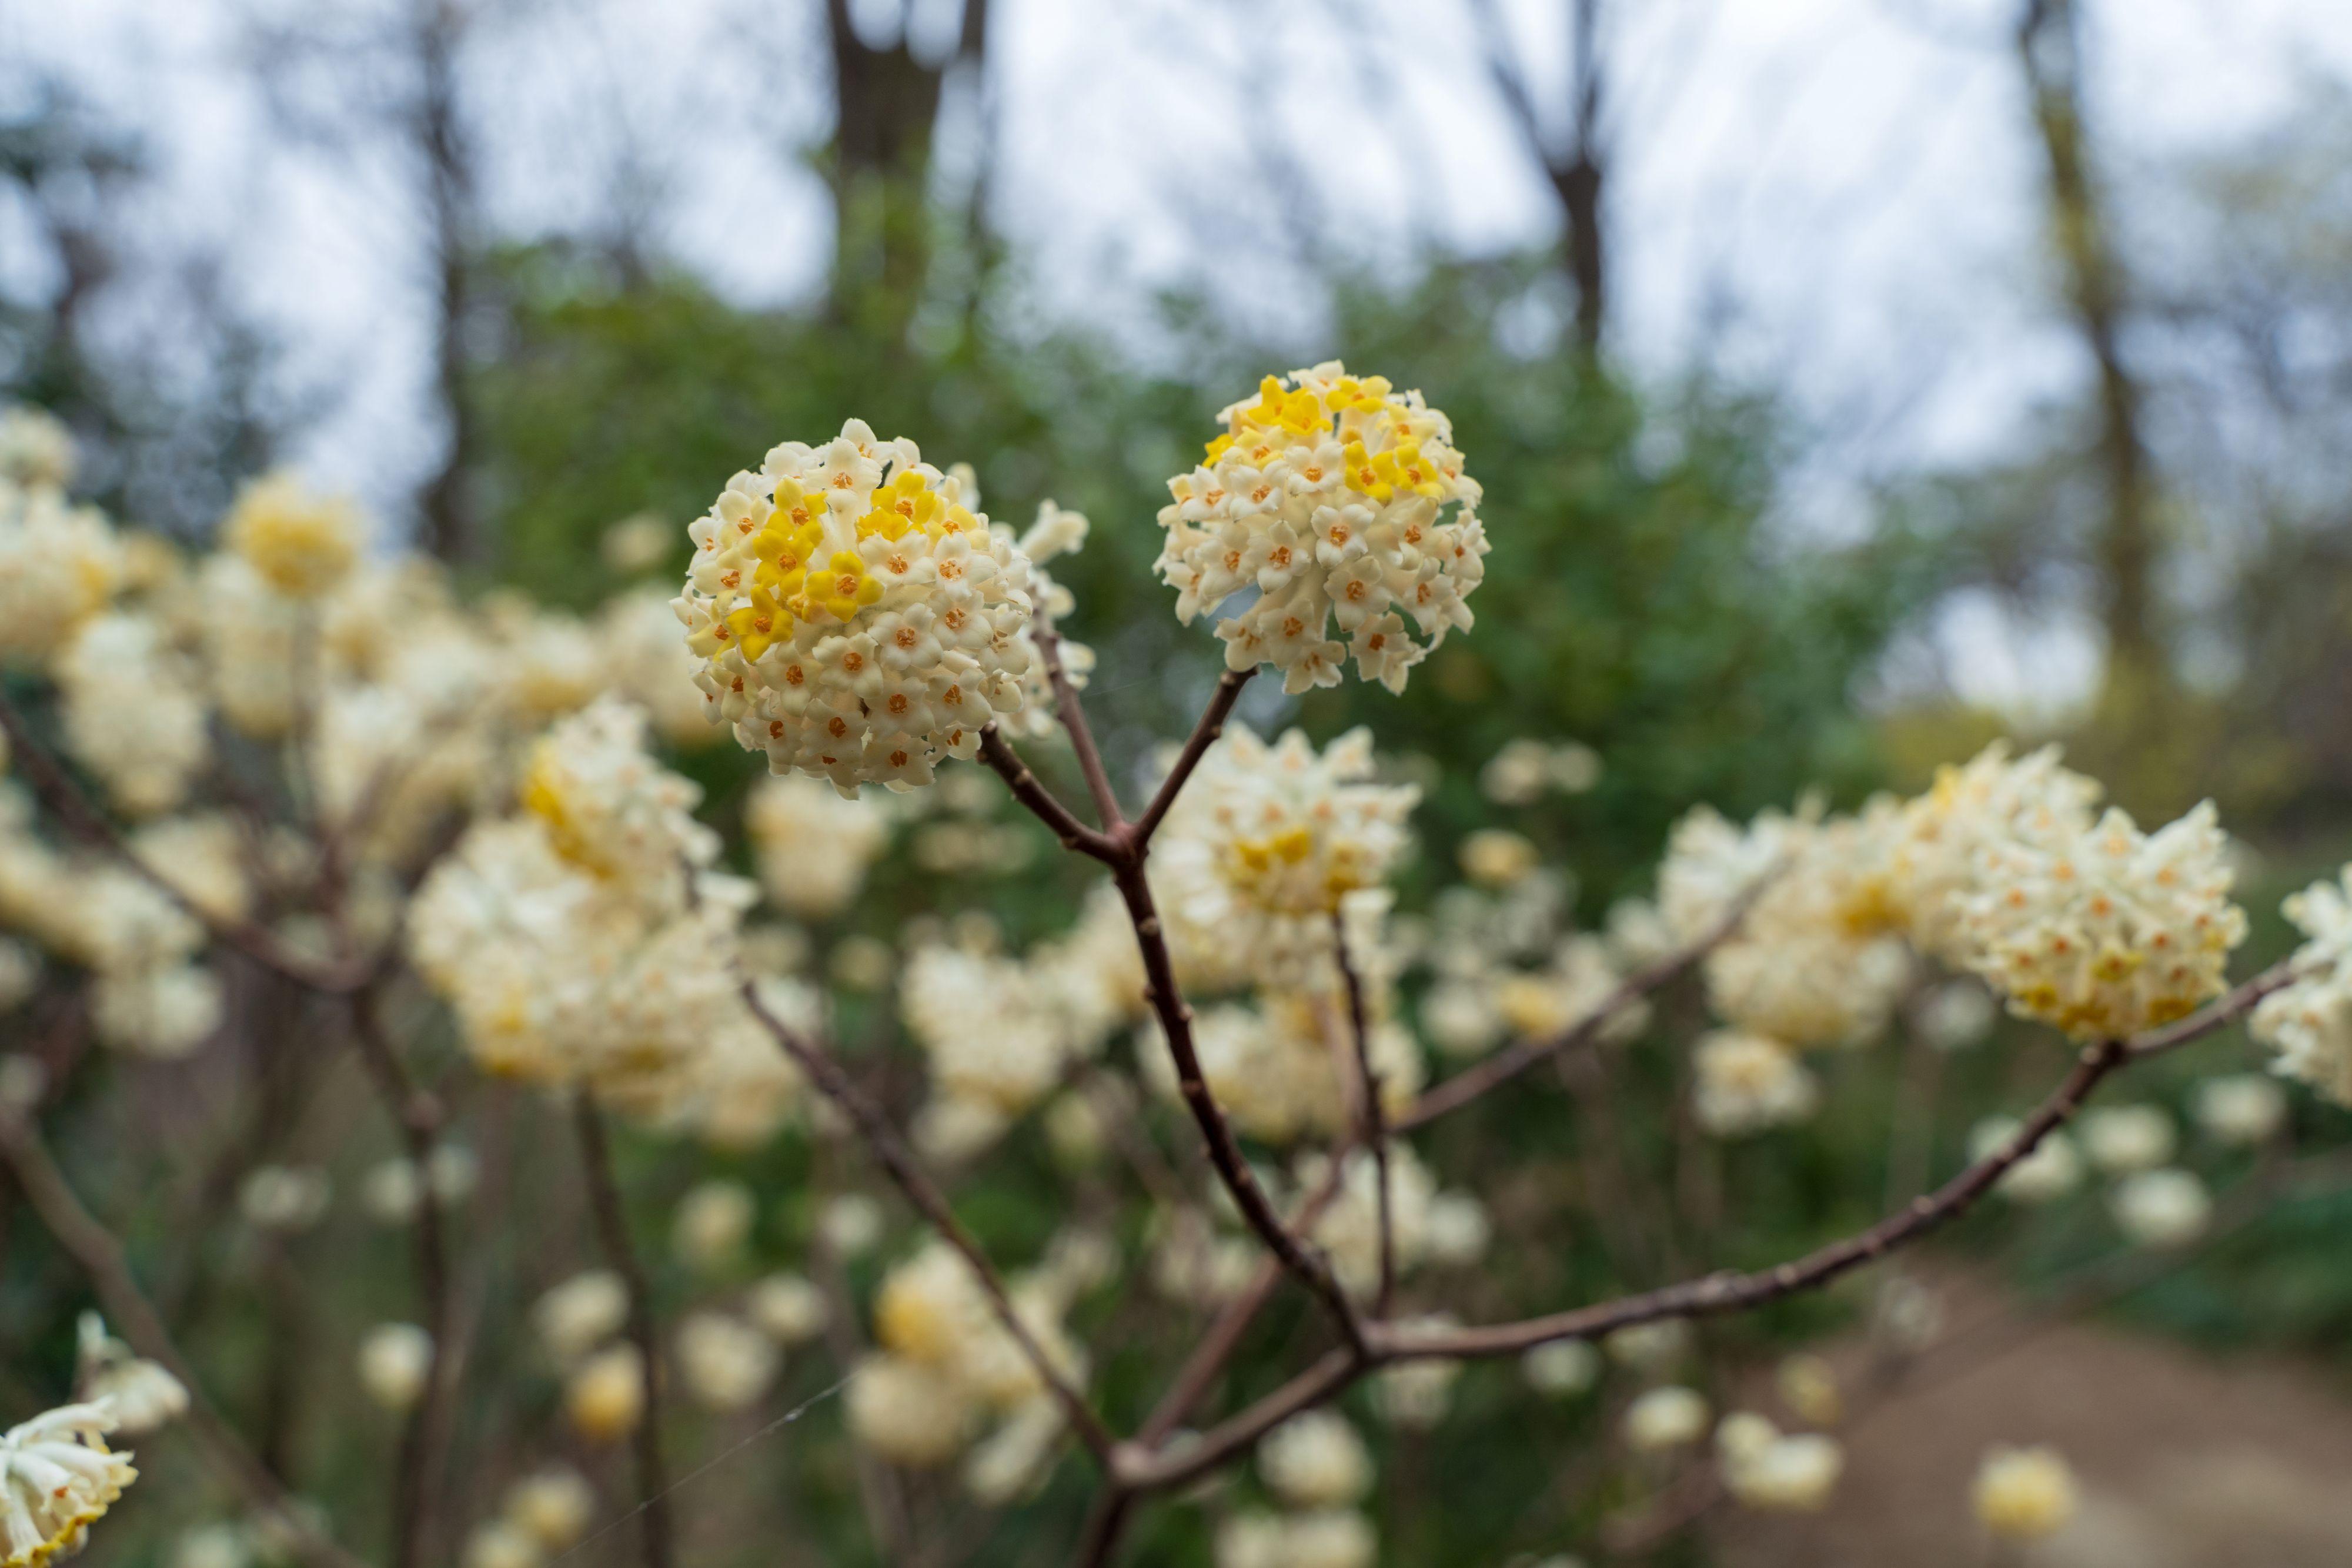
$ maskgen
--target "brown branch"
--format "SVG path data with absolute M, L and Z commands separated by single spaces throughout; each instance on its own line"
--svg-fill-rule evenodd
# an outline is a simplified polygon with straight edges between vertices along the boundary
M 2168 1026 L 2134 1037 L 2126 1047 L 2126 1054 L 2134 1061 L 2163 1054 L 2203 1038 L 2250 1012 L 2266 997 L 2292 984 L 2307 971 L 2284 962 L 2245 982 L 2203 1008 Z
M 1221 682 L 1171 776 L 1142 820 L 1106 833 L 1086 829 L 1029 771 L 992 724 L 982 730 L 982 754 L 1024 805 L 1054 829 L 1066 846 L 1108 863 L 1135 930 L 1147 975 L 1147 995 L 1173 1058 L 1180 1092 L 1201 1132 L 1213 1168 L 1251 1229 L 1323 1304 L 1349 1346 L 1360 1353 L 1364 1339 L 1354 1312 L 1326 1262 L 1304 1248 L 1276 1215 L 1205 1081 L 1191 1031 L 1192 1010 L 1176 984 L 1171 959 L 1144 871 L 1149 835 L 1219 729 L 1245 676 L 1229 676 Z M 1074 733 L 1085 730 L 1084 715 L 1073 708 Z
M 1126 823 L 1076 687 L 1070 681 L 1062 659 L 1060 639 L 1042 605 L 1032 614 L 1032 635 L 1045 664 L 1060 717 L 1095 804 L 1098 820 L 1105 833 L 1117 835 Z
M 1366 1005 L 1361 980 L 1349 956 L 1343 915 L 1335 908 L 1331 915 L 1335 962 L 1344 985 L 1360 1102 L 1359 1135 L 1370 1147 L 1375 1168 L 1379 1259 L 1377 1289 L 1373 1312 L 1376 1318 L 1387 1316 L 1395 1286 L 1394 1237 L 1386 1116 L 1381 1079 L 1371 1064 Z
M 0 1152 L 21 1191 L 60 1245 L 87 1275 L 105 1312 L 139 1354 L 163 1366 L 185 1388 L 190 1402 L 184 1420 L 215 1466 L 246 1497 L 249 1505 L 289 1531 L 299 1554 L 315 1568 L 364 1568 L 360 1560 L 322 1534 L 205 1394 L 192 1367 L 136 1281 L 122 1245 L 79 1201 L 33 1124 L 12 1111 L 0 1108 Z
M 1053 831 L 1066 848 L 1109 863 L 1120 852 L 1118 841 L 1109 835 L 1083 824 L 1033 773 L 1002 733 L 993 720 L 981 729 L 981 758 L 1006 781 L 1015 798 Z
M 1921 1197 L 1864 1230 L 1822 1247 L 1801 1259 L 1750 1273 L 1721 1272 L 1612 1301 L 1517 1322 L 1457 1330 L 1391 1333 L 1380 1338 L 1379 1349 L 1389 1359 L 1485 1357 L 1516 1354 L 1562 1338 L 1595 1338 L 1622 1327 L 1663 1319 L 1719 1314 L 1750 1308 L 1823 1284 L 1925 1234 L 1961 1213 L 2077 1111 L 2095 1087 L 2130 1060 L 2124 1042 L 2111 1041 L 2085 1049 L 2063 1083 L 2000 1148 L 1970 1165 L 1932 1194 Z
M 1211 698 L 1164 779 L 1142 814 L 1132 826 L 1130 841 L 1138 850 L 1144 850 L 1207 750 L 1219 737 L 1240 694 L 1255 673 L 1255 667 L 1249 671 L 1223 671 Z
M 1822 1285 L 1917 1239 L 1963 1212 L 2077 1111 L 2103 1080 L 2136 1061 L 2200 1040 L 2233 1022 L 2268 994 L 2291 982 L 2296 972 L 2284 964 L 2244 984 L 2188 1018 L 2126 1041 L 2110 1041 L 2085 1049 L 2064 1081 L 2003 1145 L 1968 1166 L 1931 1195 L 1923 1196 L 1864 1230 L 1824 1246 L 1801 1259 L 1750 1274 L 1726 1271 L 1573 1311 L 1508 1323 L 1449 1331 L 1374 1324 L 1366 1329 L 1368 1354 L 1334 1352 L 1190 1445 L 1163 1454 L 1135 1458 L 1120 1477 L 1132 1490 L 1156 1490 L 1182 1485 L 1246 1450 L 1276 1424 L 1339 1393 L 1357 1377 L 1380 1365 L 1419 1359 L 1479 1359 L 1520 1354 L 1540 1343 L 1569 1338 L 1596 1339 L 1617 1329 L 1664 1319 L 1718 1314 L 1750 1308 Z
M 1281 1221 L 1248 1165 L 1230 1126 L 1207 1083 L 1192 1032 L 1192 1011 L 1179 991 L 1165 936 L 1139 855 L 1113 867 L 1114 880 L 1136 932 L 1147 976 L 1147 996 L 1171 1054 L 1181 1095 L 1199 1128 L 1213 1166 L 1249 1228 L 1323 1305 L 1354 1355 L 1365 1349 L 1363 1329 L 1326 1260 L 1306 1249 Z
M 1224 1368 L 1285 1271 L 1279 1260 L 1270 1255 L 1262 1261 L 1250 1281 L 1225 1306 L 1180 1369 L 1168 1390 L 1139 1432 L 1136 1442 L 1147 1449 L 1158 1448 L 1180 1427 Z M 1339 1190 L 1342 1163 L 1335 1156 L 1318 1187 L 1304 1201 L 1291 1223 L 1298 1233 L 1308 1233 Z
M 297 984 L 327 994 L 345 994 L 363 984 L 367 967 L 347 964 L 320 968 L 288 949 L 273 932 L 248 918 L 224 918 L 202 906 L 137 853 L 59 761 L 37 740 L 14 704 L 0 692 L 0 731 L 5 734 L 18 763 L 39 795 L 72 834 L 117 860 L 161 892 L 173 905 L 198 922 L 213 937 Z
M 1394 1124 L 1395 1132 L 1410 1132 L 1450 1113 L 1555 1055 L 1590 1043 L 1620 1011 L 1687 971 L 1735 932 L 1777 872 L 1767 872 L 1748 885 L 1701 935 L 1687 945 L 1634 971 L 1592 1009 L 1562 1030 L 1541 1040 L 1519 1042 L 1444 1081 L 1420 1096 Z
M 1255 1445 L 1265 1434 L 1282 1422 L 1336 1396 L 1371 1364 L 1344 1347 L 1328 1352 L 1291 1380 L 1191 1442 L 1132 1464 L 1121 1479 L 1135 1491 L 1154 1491 L 1180 1486 L 1215 1469 Z
M 882 1111 L 824 1051 L 775 1016 L 758 997 L 755 983 L 746 980 L 741 991 L 751 1012 L 819 1089 L 853 1120 L 867 1145 L 902 1193 L 969 1265 L 990 1301 L 992 1312 L 1061 1406 L 1066 1416 L 1090 1453 L 1108 1466 L 1115 1438 L 1079 1390 L 1058 1369 L 1013 1305 L 992 1262 Z
M 395 1124 L 417 1184 L 415 1265 L 432 1351 L 421 1396 L 408 1416 L 398 1452 L 394 1486 L 394 1568 L 416 1568 L 427 1556 L 435 1500 L 433 1481 L 458 1376 L 451 1276 L 442 1209 L 431 1169 L 444 1118 L 439 1102 L 415 1086 L 383 1029 L 378 993 L 372 988 L 354 996 L 354 1040 L 385 1110 Z
M 667 1498 L 668 1480 L 661 1437 L 658 1385 L 659 1351 L 647 1279 L 632 1244 L 615 1179 L 604 1120 L 589 1091 L 583 1088 L 574 1094 L 574 1120 L 594 1218 L 607 1264 L 624 1280 L 627 1299 L 627 1331 L 639 1356 L 643 1407 L 633 1436 L 638 1492 L 642 1559 L 646 1568 L 670 1568 L 675 1559 Z
M 1107 1568 L 1113 1559 L 1135 1500 L 1133 1492 L 1113 1482 L 1105 1484 L 1092 1507 L 1081 1532 L 1080 1541 L 1074 1561 L 1077 1568 Z

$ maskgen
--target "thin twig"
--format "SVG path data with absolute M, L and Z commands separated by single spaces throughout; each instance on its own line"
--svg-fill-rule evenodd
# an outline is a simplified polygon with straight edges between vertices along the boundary
M 981 758 L 1005 780 L 1017 800 L 1052 830 L 1066 848 L 1109 863 L 1119 854 L 1118 842 L 1107 834 L 1084 824 L 1038 779 L 992 720 L 981 730 Z
M 1331 915 L 1334 958 L 1344 986 L 1360 1103 L 1360 1135 L 1370 1150 L 1375 1170 L 1379 1260 L 1378 1285 L 1373 1310 L 1375 1317 L 1386 1317 L 1394 1293 L 1395 1262 L 1387 1127 L 1382 1082 L 1370 1060 L 1367 1011 L 1361 980 L 1349 955 L 1343 915 L 1335 908 Z
M 1305 1249 L 1282 1223 L 1242 1154 L 1234 1134 L 1205 1081 L 1191 1030 L 1192 1011 L 1176 984 L 1171 958 L 1144 871 L 1149 826 L 1162 816 L 1191 768 L 1183 758 L 1144 820 L 1104 834 L 1087 829 L 1031 773 L 992 724 L 982 731 L 982 753 L 1021 801 L 1057 833 L 1066 846 L 1108 863 L 1135 931 L 1146 972 L 1148 998 L 1171 1051 L 1181 1096 L 1202 1135 L 1212 1165 L 1250 1228 L 1324 1306 L 1350 1349 L 1360 1354 L 1364 1342 L 1357 1315 L 1326 1261 Z M 1185 748 L 1193 763 L 1213 737 L 1241 683 L 1223 681 Z M 1064 715 L 1075 736 L 1087 727 L 1083 710 L 1075 705 Z
M 431 1350 L 423 1392 L 408 1416 L 400 1445 L 394 1478 L 394 1568 L 415 1568 L 426 1558 L 435 1500 L 434 1477 L 457 1379 L 458 1349 L 454 1340 L 453 1285 L 442 1209 L 432 1169 L 444 1115 L 436 1099 L 417 1088 L 384 1031 L 377 990 L 370 988 L 355 995 L 353 1038 L 386 1112 L 395 1124 L 416 1183 L 415 1266 Z
M 1137 847 L 1145 849 L 1210 746 L 1218 738 L 1242 691 L 1255 673 L 1255 668 L 1244 672 L 1224 671 L 1221 675 L 1215 690 L 1165 779 L 1144 810 L 1132 826 L 1131 841 Z
M 190 1403 L 184 1420 L 217 1468 L 243 1493 L 252 1507 L 289 1531 L 299 1554 L 316 1568 L 363 1568 L 362 1562 L 320 1532 L 204 1393 L 193 1368 L 133 1276 L 123 1246 L 79 1201 L 34 1125 L 12 1111 L 0 1108 L 0 1152 L 25 1197 L 61 1246 L 88 1276 L 104 1311 L 138 1354 L 163 1366 L 186 1390 Z
M 639 1356 L 643 1406 L 633 1435 L 640 1512 L 642 1559 L 646 1568 L 672 1568 L 674 1551 L 667 1498 L 669 1488 L 661 1437 L 657 1342 L 647 1279 L 629 1237 L 603 1119 L 590 1092 L 583 1088 L 574 1097 L 574 1120 L 594 1218 L 607 1263 L 624 1281 L 627 1297 L 627 1331 Z
M 1094 736 L 1085 717 L 1078 693 L 1067 675 L 1061 654 L 1061 642 L 1042 605 L 1033 614 L 1031 625 L 1033 638 L 1044 661 L 1063 724 L 1096 807 L 1097 817 L 1104 832 L 1115 835 L 1126 824 Z
M 2118 1040 L 2087 1048 L 2062 1084 L 2000 1148 L 1971 1165 L 1933 1193 L 1920 1197 L 1864 1230 L 1821 1248 L 1801 1259 L 1753 1273 L 1720 1272 L 1612 1301 L 1512 1323 L 1451 1330 L 1400 1331 L 1382 1334 L 1378 1348 L 1390 1359 L 1464 1358 L 1514 1354 L 1559 1338 L 1595 1338 L 1622 1327 L 1662 1319 L 1718 1314 L 1748 1308 L 1822 1285 L 1930 1231 L 1969 1207 L 2048 1134 L 2072 1117 L 2096 1085 L 2129 1061 L 2128 1048 Z
M 345 994 L 365 982 L 366 966 L 345 964 L 321 968 L 290 951 L 270 930 L 249 919 L 224 917 L 203 906 L 137 853 L 63 765 L 40 743 L 13 703 L 0 692 L 0 731 L 5 731 L 16 759 L 37 791 L 72 834 L 116 859 L 162 893 L 173 905 L 198 922 L 213 937 L 297 984 L 327 994 Z
M 1106 1568 L 1112 1561 L 1134 1502 L 1134 1494 L 1114 1482 L 1107 1482 L 1097 1497 L 1083 1527 L 1074 1563 L 1076 1568 Z
M 1285 1272 L 1280 1261 L 1270 1255 L 1265 1258 L 1248 1283 L 1227 1303 L 1180 1369 L 1167 1391 L 1138 1433 L 1137 1443 L 1146 1448 L 1157 1448 L 1182 1424 L 1223 1369 Z M 1318 1187 L 1303 1203 L 1289 1223 L 1296 1231 L 1307 1234 L 1339 1191 L 1342 1160 L 1335 1156 Z
M 850 1117 L 871 1151 L 903 1194 L 970 1266 L 999 1321 L 1061 1406 L 1067 1420 L 1092 1455 L 1108 1465 L 1115 1440 L 1110 1431 L 1045 1351 L 1014 1307 L 992 1261 L 887 1117 L 831 1056 L 778 1018 L 762 1003 L 754 983 L 746 980 L 741 990 L 751 1013 L 828 1098 Z
M 1245 1451 L 1278 1423 L 1334 1396 L 1373 1367 L 1418 1359 L 1477 1359 L 1519 1354 L 1538 1344 L 1567 1338 L 1593 1339 L 1637 1323 L 1743 1310 L 1824 1284 L 1921 1237 L 1969 1208 L 2055 1129 L 2072 1118 L 2100 1082 L 2130 1063 L 2185 1045 L 2225 1028 L 2296 977 L 2292 967 L 2282 964 L 2178 1022 L 2124 1041 L 2109 1041 L 2084 1050 L 2067 1077 L 2008 1140 L 1937 1188 L 1862 1231 L 1771 1269 L 1748 1273 L 1725 1271 L 1588 1307 L 1515 1322 L 1453 1330 L 1384 1324 L 1370 1325 L 1366 1355 L 1331 1352 L 1283 1385 L 1182 1448 L 1140 1458 L 1122 1469 L 1122 1482 L 1138 1492 L 1181 1486 Z
M 1706 930 L 1690 943 L 1633 972 L 1592 1009 L 1560 1030 L 1544 1039 L 1519 1042 L 1444 1080 L 1425 1092 L 1392 1124 L 1396 1133 L 1411 1132 L 1455 1110 L 1553 1056 L 1591 1042 L 1617 1014 L 1695 966 L 1735 931 L 1775 873 L 1768 872 L 1741 893 Z
M 1321 1303 L 1354 1354 L 1361 1355 L 1365 1347 L 1363 1327 L 1327 1261 L 1303 1245 L 1281 1221 L 1242 1153 L 1231 1127 L 1208 1086 L 1192 1032 L 1192 1011 L 1179 990 L 1162 926 L 1139 857 L 1114 866 L 1114 880 L 1138 937 L 1147 977 L 1147 997 L 1171 1051 L 1180 1092 L 1201 1132 L 1212 1164 L 1249 1228 Z

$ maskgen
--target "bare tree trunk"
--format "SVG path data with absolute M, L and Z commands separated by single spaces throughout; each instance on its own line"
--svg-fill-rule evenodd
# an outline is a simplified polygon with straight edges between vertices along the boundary
M 2049 172 L 2050 221 L 2071 310 L 2096 364 L 2099 419 L 2097 452 L 2106 490 L 2106 510 L 2094 555 L 2106 589 L 2103 612 L 2108 642 L 2107 685 L 2111 694 L 2135 694 L 2168 681 L 2154 594 L 2158 549 L 2155 517 L 2156 488 L 2141 430 L 2140 391 L 2123 358 L 2119 342 L 2126 285 L 2091 170 L 2083 108 L 2079 19 L 2074 0 L 2026 0 L 2016 33 L 2018 53 Z
M 419 83 L 411 128 L 421 165 L 435 271 L 435 385 L 447 433 L 442 462 L 420 497 L 425 549 L 452 565 L 483 565 L 487 553 L 471 474 L 479 444 L 478 420 L 472 405 L 465 337 L 472 301 L 471 271 L 476 236 L 473 163 L 457 99 L 456 65 L 463 19 L 450 0 L 417 0 L 413 43 Z
M 1601 121 L 1605 82 L 1598 36 L 1601 0 L 1574 0 L 1571 45 L 1570 137 L 1565 148 L 1555 145 L 1507 34 L 1507 23 L 1492 0 L 1475 0 L 1475 13 L 1485 37 L 1490 73 L 1559 205 L 1565 230 L 1564 262 L 1577 296 L 1576 322 L 1579 343 L 1589 355 L 1597 351 L 1603 337 L 1607 300 L 1607 261 L 1602 202 L 1608 158 Z
M 830 172 L 836 203 L 836 295 L 847 285 L 878 286 L 881 296 L 903 308 L 922 286 L 930 260 L 928 183 L 932 140 L 946 78 L 957 67 L 984 68 L 991 0 L 965 0 L 954 49 L 939 61 L 917 57 L 902 26 L 895 40 L 878 45 L 866 41 L 852 21 L 848 0 L 826 0 L 825 14 L 834 69 L 837 117 Z

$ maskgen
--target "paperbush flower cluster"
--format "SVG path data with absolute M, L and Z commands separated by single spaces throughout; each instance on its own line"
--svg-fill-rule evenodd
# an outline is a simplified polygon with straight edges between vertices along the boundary
M 1169 482 L 1172 500 L 1159 515 L 1168 536 L 1157 569 L 1177 593 L 1179 620 L 1218 614 L 1244 593 L 1255 596 L 1217 622 L 1229 668 L 1248 671 L 1268 663 L 1282 672 L 1289 693 L 1336 684 L 1350 657 L 1360 676 L 1401 693 L 1412 669 L 1452 630 L 1472 625 L 1465 600 L 1482 580 L 1488 542 L 1475 513 L 1481 493 L 1453 445 L 1450 422 L 1414 392 L 1398 393 L 1383 377 L 1354 378 L 1336 361 L 1262 382 L 1258 394 L 1221 413 L 1224 433 L 1208 444 L 1203 464 Z M 1344 643 L 1328 636 L 1335 622 Z
M 740 472 L 690 531 L 696 551 L 677 610 L 701 665 L 695 677 L 713 715 L 732 725 L 743 747 L 766 753 L 772 769 L 824 776 L 847 793 L 874 781 L 902 789 L 929 782 L 940 758 L 973 756 L 982 728 L 995 714 L 1019 711 L 1033 654 L 1022 636 L 1032 612 L 1030 568 L 1010 536 L 968 505 L 959 480 L 923 462 L 910 440 L 880 441 L 859 421 L 820 447 L 788 442 L 771 450 L 758 473 Z
M 2278 1052 L 2278 1071 L 2307 1083 L 2341 1103 L 2352 1104 L 2352 867 L 2337 882 L 2320 882 L 2285 900 L 2285 916 L 2308 938 L 2293 956 L 2297 979 L 2260 1004 L 2251 1023 L 2253 1034 Z
M 933 1241 L 897 1265 L 886 1275 L 875 1304 L 874 1335 L 880 1352 L 860 1364 L 849 1390 L 849 1419 L 856 1437 L 897 1463 L 915 1469 L 939 1469 L 971 1451 L 965 1479 L 974 1490 L 1007 1501 L 1038 1479 L 1062 1432 L 1062 1418 L 1039 1374 L 992 1311 L 968 1263 L 943 1242 Z M 1083 1378 L 1085 1362 L 1060 1322 L 1076 1282 L 1052 1269 L 1008 1281 L 1013 1309 L 1063 1376 Z
M 1405 821 L 1419 796 L 1415 787 L 1376 784 L 1370 731 L 1353 730 L 1318 752 L 1301 732 L 1292 729 L 1271 747 L 1237 725 L 1209 750 L 1171 813 L 1154 855 L 1153 874 L 1183 974 L 1213 988 L 1255 979 L 1277 984 L 1298 982 L 1331 947 L 1331 918 L 1350 896 L 1379 887 L 1410 844 Z
M 2150 835 L 2116 808 L 2095 815 L 2099 786 L 2063 767 L 2053 747 L 2017 759 L 1998 744 L 1964 766 L 1943 768 L 1930 790 L 1908 801 L 1879 797 L 1853 815 L 1764 813 L 1743 828 L 1702 807 L 1676 827 L 1659 876 L 1658 915 L 1678 940 L 1699 940 L 1738 913 L 1737 928 L 1708 953 L 1704 968 L 1712 1009 L 1731 1029 L 1701 1040 L 1694 1058 L 1699 1121 L 1721 1135 L 1738 1135 L 1808 1117 L 1819 1097 L 1796 1051 L 1869 1043 L 1883 1034 L 1926 959 L 1977 973 L 2021 1016 L 2049 1023 L 2081 1040 L 2119 1039 L 2181 1018 L 2223 990 L 2228 956 L 2245 936 L 2245 915 L 2229 898 L 2232 876 L 2227 843 L 2210 802 Z M 1976 1026 L 1939 1023 L 1937 1009 L 1922 1007 L 1917 1027 L 1972 1039 Z M 2271 1019 L 2288 1016 L 2273 998 Z
M 688 813 L 699 791 L 646 755 L 642 714 L 602 700 L 552 727 L 534 747 L 520 786 L 518 815 L 478 823 L 420 890 L 409 916 L 409 951 L 419 970 L 453 1005 L 468 1047 L 487 1071 L 538 1083 L 583 1083 L 614 1104 L 677 1122 L 743 1116 L 748 1103 L 779 1117 L 793 1098 L 798 1075 L 774 1050 L 739 992 L 738 924 L 754 894 L 749 883 L 707 872 L 718 843 Z

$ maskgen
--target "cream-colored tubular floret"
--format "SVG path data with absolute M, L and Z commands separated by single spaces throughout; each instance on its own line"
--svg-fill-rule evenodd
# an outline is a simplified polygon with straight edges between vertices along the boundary
M 49 1410 L 0 1435 L 0 1568 L 33 1568 L 81 1547 L 90 1524 L 103 1516 L 138 1475 L 128 1454 L 110 1451 L 104 1438 L 118 1424 L 113 1409 L 102 1400 Z

